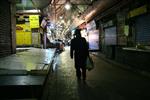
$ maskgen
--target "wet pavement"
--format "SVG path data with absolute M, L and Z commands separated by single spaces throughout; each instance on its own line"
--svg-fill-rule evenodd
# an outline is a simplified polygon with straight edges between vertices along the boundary
M 102 59 L 99 56 L 91 55 L 93 59 L 95 66 L 94 70 L 88 71 L 87 72 L 87 79 L 85 82 L 81 80 L 82 81 L 78 81 L 75 74 L 74 63 L 72 59 L 70 59 L 69 52 L 69 47 L 66 47 L 64 52 L 63 52 L 57 56 L 53 70 L 49 75 L 44 92 L 42 99 L 43 100 L 150 100 L 149 89 L 150 91 L 150 78 L 135 72 L 121 68 L 121 66 L 119 67 L 114 64 L 113 64 Z

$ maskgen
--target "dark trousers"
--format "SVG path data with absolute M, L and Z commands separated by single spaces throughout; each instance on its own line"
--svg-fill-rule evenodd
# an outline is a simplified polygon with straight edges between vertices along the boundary
M 84 81 L 86 78 L 86 68 L 84 67 L 77 67 L 76 65 L 76 75 L 79 80 L 81 77 L 81 73 Z

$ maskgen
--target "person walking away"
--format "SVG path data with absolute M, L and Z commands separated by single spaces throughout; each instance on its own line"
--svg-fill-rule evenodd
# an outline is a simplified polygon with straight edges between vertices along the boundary
M 86 80 L 86 60 L 89 54 L 88 47 L 88 45 L 85 38 L 81 37 L 80 29 L 76 29 L 75 31 L 75 35 L 74 33 L 75 37 L 71 40 L 70 52 L 70 56 L 72 60 L 74 58 L 75 63 L 76 75 L 79 80 L 80 80 L 82 75 L 83 80 Z

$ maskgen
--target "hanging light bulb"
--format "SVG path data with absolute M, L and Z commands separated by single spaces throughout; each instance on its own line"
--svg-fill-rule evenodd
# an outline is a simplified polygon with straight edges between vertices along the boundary
M 69 2 L 68 1 L 65 5 L 65 9 L 68 10 L 72 9 L 71 8 L 71 3 Z

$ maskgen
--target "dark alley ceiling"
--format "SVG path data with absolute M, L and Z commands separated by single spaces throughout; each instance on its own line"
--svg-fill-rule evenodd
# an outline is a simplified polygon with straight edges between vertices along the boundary
M 19 10 L 25 10 L 38 9 L 42 9 L 46 7 L 50 4 L 54 5 L 55 3 L 56 8 L 60 6 L 62 6 L 68 1 L 70 1 L 72 4 L 77 5 L 87 5 L 91 4 L 92 1 L 95 1 L 93 0 L 16 0 L 16 9 Z
M 16 0 L 16 10 L 20 12 L 20 10 L 24 10 L 23 11 L 27 10 L 40 9 L 42 13 L 44 16 L 48 16 L 51 20 L 55 21 L 53 20 L 59 20 L 59 17 L 62 16 L 65 20 L 69 20 L 73 18 L 71 17 L 81 16 L 81 15 L 94 1 L 98 1 L 96 0 Z M 70 2 L 72 6 L 70 11 L 66 11 L 65 7 L 64 7 L 66 3 L 67 2 L 69 1 Z
M 50 20 L 55 21 L 59 21 L 60 15 L 66 21 L 72 21 L 72 22 L 76 20 L 76 22 L 80 21 L 81 20 L 88 21 L 89 20 L 98 13 L 102 12 L 109 8 L 118 2 L 122 1 L 120 0 L 16 0 L 16 10 L 27 10 L 36 9 L 40 9 L 43 15 L 49 17 Z M 72 7 L 71 10 L 66 10 L 65 7 L 64 7 L 67 1 L 71 3 Z M 84 21 L 80 22 L 82 23 Z
M 38 9 L 42 9 L 49 5 L 49 3 L 52 1 L 50 0 L 16 0 L 16 10 L 27 10 Z
M 46 11 L 48 14 L 49 15 L 50 15 L 53 20 L 58 20 L 61 15 L 64 19 L 65 19 L 67 20 L 71 18 L 71 17 L 78 16 L 78 17 L 87 9 L 88 9 L 89 6 L 92 5 L 93 1 L 94 0 L 52 0 L 50 5 L 47 7 Z M 65 7 L 65 5 L 67 1 L 69 1 L 71 4 L 71 8 L 70 10 L 66 10 Z

